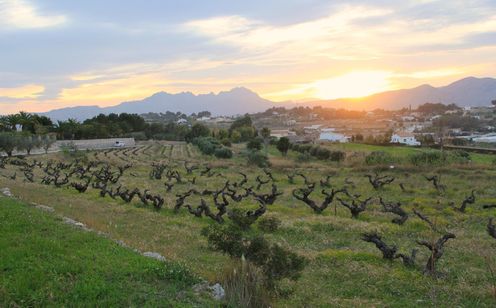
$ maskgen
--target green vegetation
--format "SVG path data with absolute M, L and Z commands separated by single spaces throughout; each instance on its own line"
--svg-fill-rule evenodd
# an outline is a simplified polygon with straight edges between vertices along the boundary
M 147 204 L 137 197 L 127 203 L 119 197 L 100 196 L 102 189 L 89 186 L 84 194 L 69 184 L 60 186 L 40 184 L 46 172 L 40 167 L 33 167 L 33 184 L 22 172 L 22 159 L 4 159 L 5 170 L 0 167 L 0 187 L 9 187 L 15 195 L 25 200 L 53 206 L 56 212 L 83 222 L 89 226 L 142 251 L 156 251 L 172 261 L 184 263 L 194 273 L 213 283 L 222 282 L 226 290 L 225 304 L 236 304 L 252 298 L 256 307 L 318 306 L 346 307 L 369 306 L 410 307 L 422 305 L 428 307 L 494 307 L 494 278 L 488 268 L 496 266 L 495 252 L 496 242 L 486 231 L 488 220 L 496 215 L 494 208 L 483 206 L 496 204 L 494 156 L 470 153 L 468 162 L 465 152 L 444 151 L 447 156 L 454 155 L 464 159 L 414 165 L 410 158 L 441 151 L 421 148 L 372 146 L 360 144 L 342 144 L 320 145 L 330 151 L 343 152 L 345 157 L 338 163 L 330 159 L 321 160 L 309 155 L 307 161 L 297 162 L 298 152 L 289 150 L 286 156 L 274 145 L 268 146 L 266 160 L 272 166 L 265 170 L 247 164 L 247 157 L 239 154 L 246 150 L 246 144 L 232 144 L 233 159 L 221 160 L 212 155 L 203 155 L 195 145 L 175 142 L 145 142 L 132 149 L 113 149 L 104 151 L 84 152 L 86 162 L 97 161 L 108 163 L 112 177 L 119 174 L 118 167 L 132 164 L 114 184 L 109 180 L 105 189 L 113 193 L 122 184 L 121 191 L 139 189 Z M 254 239 L 262 235 L 261 247 L 279 247 L 307 260 L 298 280 L 278 279 L 273 291 L 263 286 L 268 268 L 254 263 L 254 259 L 233 257 L 209 246 L 208 238 L 200 234 L 203 229 L 226 228 L 235 222 L 229 215 L 240 218 L 239 223 L 249 225 L 238 234 L 247 241 L 224 241 L 243 253 Z M 438 230 L 451 232 L 457 236 L 445 243 L 443 256 L 435 263 L 439 276 L 423 275 L 431 251 L 417 241 L 435 242 L 441 235 L 413 213 L 415 209 L 430 218 Z M 398 254 L 410 255 L 413 248 L 418 250 L 414 266 L 405 266 L 401 259 L 385 260 L 376 246 L 362 240 L 363 235 L 376 232 L 388 246 L 396 246 Z M 319 213 L 292 195 L 294 189 L 306 189 L 314 184 L 314 190 L 307 197 L 322 209 Z M 69 164 L 74 160 L 59 153 L 35 157 L 45 167 L 49 160 Z M 373 152 L 384 152 L 394 163 L 365 164 L 366 158 Z M 351 218 L 350 211 L 339 199 L 350 205 L 370 198 L 369 202 L 356 218 Z M 165 167 L 162 179 L 150 178 L 151 163 Z M 234 193 L 225 190 L 227 213 L 222 217 L 222 193 L 217 194 L 228 182 Z M 399 225 L 400 216 L 391 210 L 398 202 L 409 217 Z M 393 181 L 375 189 L 366 175 L 373 181 L 385 176 Z M 258 200 L 268 200 L 273 193 L 272 183 L 276 186 L 277 197 L 271 205 Z M 438 176 L 439 189 L 425 178 Z M 335 190 L 336 196 L 328 205 L 323 201 Z M 177 209 L 178 197 L 191 192 Z M 69 182 L 85 183 L 77 174 Z M 476 189 L 474 203 L 469 203 L 472 189 Z M 61 170 L 61 181 L 71 168 Z M 161 196 L 165 201 L 160 205 L 156 196 Z M 279 256 L 278 252 L 270 250 L 270 256 Z M 106 165 L 100 165 L 90 170 L 97 171 Z M 255 212 L 259 218 L 253 223 L 252 218 Z M 221 233 L 222 237 L 239 233 Z M 32 165 L 33 157 L 24 160 Z M 172 186 L 169 192 L 164 182 Z M 337 192 L 345 188 L 350 193 Z M 255 195 L 247 193 L 249 187 Z M 265 151 L 254 151 L 262 155 Z
M 197 278 L 182 266 L 172 262 L 162 262 L 142 256 L 94 233 L 82 231 L 65 224 L 58 218 L 14 200 L 0 197 L 0 284 L 0 306 L 5 307 L 69 306 L 186 306 L 209 305 L 208 299 L 201 299 L 193 295 L 190 290 L 192 285 L 198 282 Z

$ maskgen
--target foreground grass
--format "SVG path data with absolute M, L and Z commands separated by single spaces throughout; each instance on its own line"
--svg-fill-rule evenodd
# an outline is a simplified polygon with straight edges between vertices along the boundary
M 35 306 L 204 306 L 209 304 L 208 299 L 200 300 L 189 291 L 190 287 L 197 279 L 181 266 L 173 263 L 165 263 L 141 256 L 91 232 L 83 232 L 65 224 L 53 215 L 41 211 L 14 200 L 0 197 L 0 307 Z

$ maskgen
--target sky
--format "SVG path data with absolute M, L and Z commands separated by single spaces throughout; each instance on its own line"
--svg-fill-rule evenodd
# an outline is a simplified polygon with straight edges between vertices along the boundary
M 39 112 L 71 106 L 93 105 L 108 106 L 127 101 L 142 99 L 160 91 L 172 93 L 191 92 L 197 94 L 223 91 L 240 86 L 246 87 L 273 101 L 359 97 L 382 91 L 412 87 L 427 83 L 436 86 L 445 85 L 467 76 L 496 77 L 496 0 L 374 0 L 327 1 L 323 0 L 259 0 L 243 1 L 221 0 L 200 1 L 184 0 L 104 0 L 0 0 L 0 115 L 22 111 Z

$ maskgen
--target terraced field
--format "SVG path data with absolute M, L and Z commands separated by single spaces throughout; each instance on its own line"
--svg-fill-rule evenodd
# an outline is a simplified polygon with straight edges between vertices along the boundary
M 273 299 L 274 306 L 339 306 L 343 307 L 376 306 L 490 307 L 495 305 L 495 277 L 491 274 L 496 265 L 496 239 L 491 237 L 486 230 L 489 218 L 496 216 L 496 208 L 483 206 L 496 204 L 496 170 L 490 158 L 485 157 L 470 164 L 420 167 L 407 164 L 369 166 L 351 161 L 339 163 L 315 161 L 297 163 L 293 154 L 283 158 L 273 147 L 268 150 L 272 166 L 270 170 L 249 166 L 240 154 L 244 145 L 234 145 L 234 159 L 222 160 L 200 154 L 197 149 L 184 143 L 148 143 L 139 144 L 136 148 L 77 153 L 73 158 L 62 153 L 25 158 L 26 164 L 15 159 L 8 161 L 0 172 L 0 187 L 8 187 L 21 200 L 52 206 L 57 213 L 70 217 L 142 251 L 157 251 L 168 259 L 181 262 L 195 273 L 215 283 L 230 258 L 209 248 L 200 231 L 206 226 L 219 223 L 203 213 L 198 217 L 192 214 L 204 200 L 213 214 L 218 213 L 212 194 L 193 193 L 185 199 L 185 204 L 174 211 L 178 199 L 190 190 L 220 192 L 229 181 L 236 197 L 249 189 L 253 192 L 237 202 L 228 196 L 227 209 L 237 208 L 254 211 L 264 207 L 264 216 L 276 216 L 283 222 L 277 231 L 264 235 L 270 240 L 310 260 L 297 283 L 283 281 L 279 295 Z M 386 260 L 374 244 L 362 240 L 363 232 L 382 234 L 382 240 L 390 246 L 397 245 L 397 252 L 409 255 L 413 248 L 418 250 L 415 266 L 404 266 L 400 259 Z M 99 180 L 93 175 L 85 192 L 77 192 L 87 181 L 85 176 L 95 174 L 102 176 L 102 167 L 112 175 L 107 180 L 105 189 L 112 192 L 138 189 L 142 196 L 151 196 L 146 203 L 136 197 L 128 204 L 119 195 L 101 197 L 102 186 L 91 186 Z M 437 263 L 439 274 L 434 277 L 423 273 L 431 252 L 420 241 L 434 242 L 447 232 L 457 236 L 444 244 L 444 254 Z M 318 213 L 297 197 L 312 187 L 314 182 L 314 189 L 308 198 L 321 205 L 325 197 L 322 193 L 346 188 L 347 193 L 338 193 L 325 209 Z M 387 203 L 400 202 L 408 217 L 402 226 L 391 221 L 399 215 L 384 211 L 380 198 Z M 374 189 L 365 174 L 394 177 L 390 184 Z M 271 194 L 273 184 L 281 194 L 273 204 L 261 205 L 255 195 Z M 371 198 L 364 210 L 354 219 L 344 203 L 360 202 Z M 68 175 L 67 183 L 56 186 L 53 181 L 46 185 L 41 183 L 43 179 L 58 171 L 60 182 Z M 445 188 L 443 193 L 424 177 L 437 175 Z M 457 210 L 474 189 L 475 201 L 467 204 L 465 212 Z M 429 219 L 434 228 L 414 213 L 414 209 Z M 362 149 L 345 149 L 350 158 Z M 24 173 L 32 172 L 32 183 Z M 198 167 L 189 173 L 186 167 Z M 121 175 L 117 169 L 126 166 Z M 224 221 L 230 220 L 227 214 L 222 217 Z M 65 163 L 57 170 L 57 162 Z M 168 192 L 165 183 L 172 186 Z M 54 163 L 46 168 L 51 159 Z

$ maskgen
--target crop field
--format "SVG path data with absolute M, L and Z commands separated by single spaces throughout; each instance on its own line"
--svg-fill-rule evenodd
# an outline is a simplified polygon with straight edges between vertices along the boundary
M 109 234 L 111 238 L 141 251 L 155 251 L 213 283 L 222 280 L 222 274 L 232 258 L 211 248 L 202 232 L 205 227 L 229 223 L 232 209 L 237 209 L 255 221 L 248 232 L 262 232 L 269 241 L 304 257 L 307 262 L 297 281 L 282 279 L 271 301 L 275 307 L 331 306 L 340 307 L 375 306 L 402 307 L 490 307 L 496 305 L 496 238 L 489 236 L 488 225 L 491 217 L 496 217 L 496 168 L 493 156 L 472 153 L 470 162 L 439 165 L 412 165 L 406 157 L 417 149 L 394 148 L 394 163 L 365 165 L 363 158 L 373 151 L 389 151 L 393 148 L 332 145 L 327 147 L 346 152 L 346 159 L 340 163 L 318 160 L 298 161 L 296 152 L 283 156 L 271 145 L 268 150 L 271 167 L 266 169 L 248 165 L 242 154 L 245 145 L 233 145 L 234 158 L 219 159 L 201 154 L 194 145 L 178 142 L 144 142 L 133 148 L 113 149 L 101 151 L 56 154 L 4 159 L 0 169 L 0 187 L 8 187 L 17 198 L 28 203 L 43 204 L 54 208 L 56 213 L 84 223 L 90 228 Z M 282 224 L 273 232 L 262 231 L 258 222 L 264 217 L 277 217 Z

